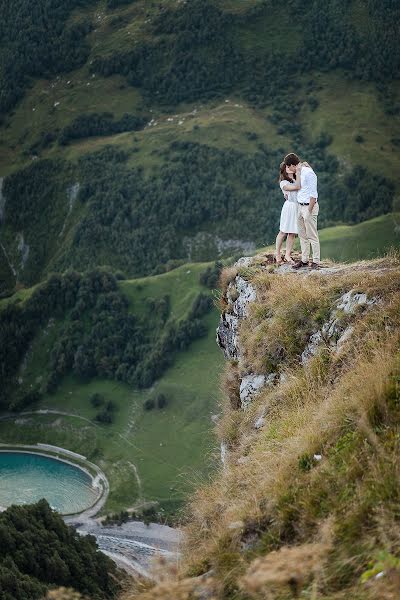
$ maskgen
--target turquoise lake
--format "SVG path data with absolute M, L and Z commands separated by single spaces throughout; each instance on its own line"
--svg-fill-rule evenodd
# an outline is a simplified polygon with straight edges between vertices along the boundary
M 77 467 L 53 458 L 29 453 L 28 452 L 0 452 L 0 507 L 6 508 L 12 504 L 26 504 L 33 503 L 42 498 L 46 499 L 51 507 L 63 514 L 79 512 L 92 505 L 98 496 L 98 491 L 92 487 L 92 480 L 89 475 Z

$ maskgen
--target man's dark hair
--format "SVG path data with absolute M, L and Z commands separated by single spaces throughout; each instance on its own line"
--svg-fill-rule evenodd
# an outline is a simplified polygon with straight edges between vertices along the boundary
M 287 166 L 295 166 L 299 164 L 300 162 L 300 160 L 298 156 L 294 153 L 290 153 L 284 157 L 284 164 Z

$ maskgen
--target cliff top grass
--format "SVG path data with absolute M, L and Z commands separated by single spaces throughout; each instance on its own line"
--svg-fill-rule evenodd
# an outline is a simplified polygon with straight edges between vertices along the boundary
M 398 514 L 400 472 L 398 462 L 400 431 L 399 381 L 400 263 L 398 253 L 382 259 L 346 265 L 336 265 L 324 272 L 279 274 L 261 254 L 253 260 L 257 267 L 241 273 L 258 292 L 239 328 L 239 343 L 242 353 L 239 363 L 228 363 L 222 385 L 221 418 L 217 426 L 218 437 L 229 447 L 225 465 L 211 482 L 198 490 L 191 502 L 186 528 L 187 540 L 181 572 L 172 572 L 157 586 L 137 597 L 146 598 L 191 598 L 208 589 L 211 598 L 290 600 L 299 597 L 328 600 L 394 598 L 399 579 L 400 557 Z M 236 407 L 240 376 L 249 373 L 277 373 L 276 385 L 264 387 L 245 410 Z M 335 340 L 324 338 L 306 363 L 302 365 L 300 357 L 312 334 L 335 320 L 338 334 Z M 348 292 L 367 295 L 365 300 L 349 311 L 339 308 L 342 297 Z M 235 285 L 235 276 L 231 272 L 224 282 Z M 255 423 L 261 416 L 264 421 L 256 428 Z

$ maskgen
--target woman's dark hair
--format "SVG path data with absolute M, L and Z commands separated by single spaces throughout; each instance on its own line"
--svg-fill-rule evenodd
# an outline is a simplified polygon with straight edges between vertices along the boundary
M 286 166 L 287 166 L 283 161 L 280 165 L 279 182 L 286 180 L 293 182 L 295 179 L 295 174 L 288 174 L 286 171 Z
M 286 155 L 284 159 L 284 162 L 286 166 L 295 166 L 300 163 L 300 160 L 298 156 L 294 153 L 290 153 Z

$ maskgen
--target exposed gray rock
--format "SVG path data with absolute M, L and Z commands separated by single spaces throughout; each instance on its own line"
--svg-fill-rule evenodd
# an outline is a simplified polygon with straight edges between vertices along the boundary
M 230 359 L 239 359 L 239 347 L 237 341 L 237 337 L 239 318 L 231 313 L 225 313 L 221 315 L 219 324 L 217 328 L 217 343 L 224 353 L 225 358 Z
M 80 183 L 76 182 L 70 186 L 66 189 L 66 193 L 68 202 L 68 212 L 64 221 L 62 229 L 60 233 L 59 232 L 59 237 L 61 237 L 65 230 L 68 218 L 72 211 L 73 207 L 78 195 L 80 188 Z
M 233 307 L 234 313 L 240 318 L 247 315 L 248 311 L 249 304 L 256 299 L 256 290 L 251 284 L 241 277 L 237 276 L 234 281 L 234 284 L 231 282 L 228 287 L 228 293 L 231 293 L 230 287 L 234 285 L 237 293 L 237 297 L 233 303 Z
M 254 428 L 258 430 L 258 429 L 262 428 L 265 424 L 265 417 L 263 416 L 259 416 L 261 417 L 258 417 L 254 424 Z
M 71 211 L 76 200 L 77 199 L 80 188 L 80 184 L 81 183 L 77 182 L 67 188 L 66 192 L 67 194 L 67 198 L 69 202 L 69 212 Z
M 349 291 L 342 296 L 337 306 L 337 310 L 343 310 L 347 314 L 352 314 L 358 305 L 371 305 L 375 303 L 377 299 L 368 299 L 366 293 L 356 293 L 353 291 Z
M 4 246 L 0 241 L 0 246 L 2 250 L 6 260 L 15 278 L 16 276 L 17 278 L 17 272 L 14 266 L 11 262 L 9 258 L 8 254 Z
M 243 377 L 240 384 L 240 396 L 242 407 L 243 408 L 247 407 L 251 401 L 261 390 L 264 386 L 266 382 L 266 375 L 258 375 L 253 373 Z
M 316 354 L 322 339 L 322 335 L 321 331 L 317 331 L 317 332 L 313 334 L 310 338 L 308 343 L 301 355 L 301 361 L 304 366 L 308 362 L 310 358 Z
M 242 408 L 247 408 L 256 395 L 257 396 L 265 386 L 273 386 L 275 382 L 276 378 L 276 373 L 271 373 L 267 375 L 250 373 L 252 374 L 245 375 L 241 380 L 240 387 L 240 396 Z
M 252 253 L 255 249 L 255 243 L 249 240 L 227 239 L 223 239 L 216 235 L 205 231 L 197 233 L 193 238 L 188 236 L 183 239 L 183 243 L 187 256 L 188 260 L 210 260 L 216 256 L 220 257 L 224 256 L 228 256 L 238 252 Z
M 286 382 L 288 378 L 287 379 L 287 374 L 283 371 L 282 371 L 279 376 L 279 383 L 284 383 Z
M 301 361 L 304 366 L 308 362 L 310 358 L 316 354 L 322 342 L 328 347 L 335 351 L 339 350 L 347 340 L 351 337 L 353 330 L 352 326 L 342 324 L 339 313 L 342 312 L 348 315 L 352 315 L 358 306 L 365 305 L 371 305 L 377 302 L 375 298 L 368 299 L 366 293 L 357 293 L 352 290 L 342 295 L 331 312 L 328 320 L 319 331 L 315 332 L 310 338 L 308 343 L 301 356 Z
M 251 284 L 238 275 L 228 286 L 226 293 L 229 307 L 225 313 L 221 315 L 220 322 L 217 329 L 217 343 L 223 351 L 225 358 L 232 359 L 237 359 L 241 356 L 237 337 L 239 322 L 247 313 L 249 304 L 255 300 L 256 296 L 256 292 L 254 288 Z
M 348 326 L 337 340 L 337 349 L 339 350 L 344 343 L 350 338 L 353 332 L 354 328 L 353 326 Z
M 240 258 L 236 261 L 235 265 L 239 267 L 247 267 L 251 265 L 253 260 L 253 257 L 245 256 Z

